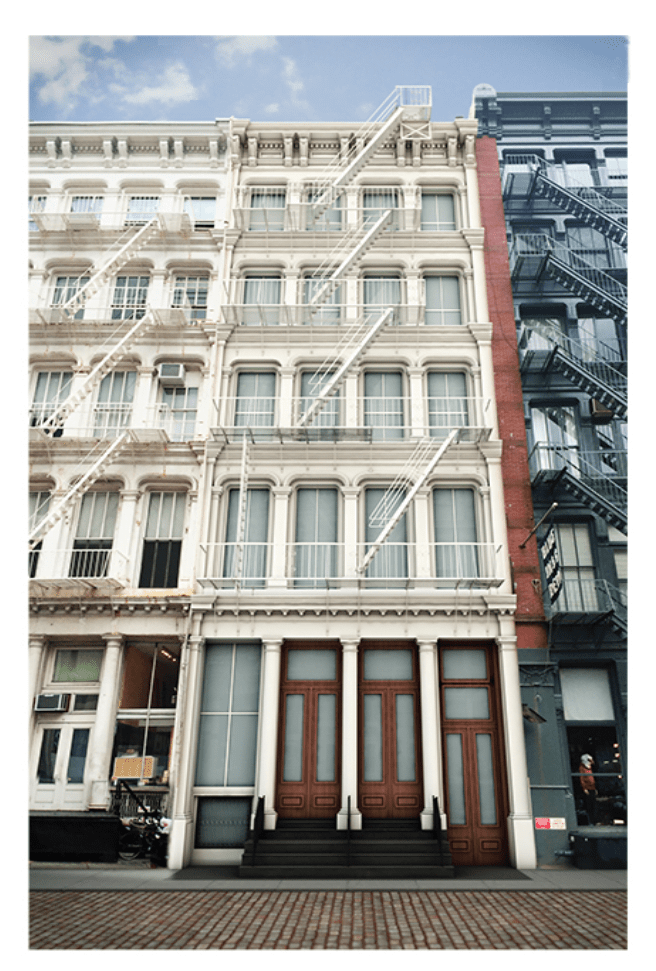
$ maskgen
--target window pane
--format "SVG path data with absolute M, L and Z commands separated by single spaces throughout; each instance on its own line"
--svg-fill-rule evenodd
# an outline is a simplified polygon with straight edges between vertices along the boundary
M 60 729 L 45 729 L 43 732 L 41 748 L 37 772 L 37 781 L 41 784 L 54 784 L 54 771 L 60 737 Z
M 446 687 L 445 692 L 445 718 L 450 719 L 486 719 L 490 718 L 488 692 L 487 688 L 464 688 Z
M 486 734 L 476 734 L 479 799 L 480 821 L 482 825 L 496 825 L 497 821 L 491 736 Z
M 225 765 L 228 725 L 228 714 L 202 714 L 200 720 L 195 784 L 201 786 L 223 786 L 225 782 Z
M 201 705 L 201 710 L 205 712 L 228 712 L 229 706 L 231 689 L 233 644 L 207 644 L 206 648 Z
M 80 784 L 84 782 L 84 773 L 90 729 L 74 729 L 69 758 L 67 774 L 67 783 Z
M 287 666 L 287 680 L 336 680 L 336 651 L 328 649 L 324 650 L 289 650 Z
M 284 773 L 283 771 L 283 780 L 287 782 L 300 782 L 302 778 L 303 746 L 304 695 L 287 695 L 285 709 Z
M 238 645 L 235 651 L 235 662 L 232 710 L 236 712 L 257 712 L 259 703 L 259 689 L 261 649 L 257 643 L 250 645 Z
M 400 695 L 396 696 L 396 743 L 397 781 L 415 781 L 416 777 L 415 754 L 415 736 L 414 699 L 413 695 Z
M 100 673 L 103 650 L 71 650 L 65 649 L 57 651 L 53 678 L 53 682 L 74 682 L 99 681 Z
M 462 743 L 462 736 L 455 734 L 446 735 L 447 751 L 448 777 L 448 821 L 450 825 L 464 825 L 466 821 Z
M 228 767 L 227 779 L 226 784 L 235 786 L 242 785 L 253 785 L 255 781 L 255 774 L 258 714 L 233 714 L 231 720 Z
M 560 676 L 565 720 L 594 722 L 595 721 L 614 721 L 614 712 L 608 674 L 606 669 L 560 668 Z
M 335 752 L 336 730 L 336 695 L 319 695 L 318 700 L 317 727 L 317 781 L 331 782 L 335 780 Z
M 246 841 L 251 813 L 251 798 L 202 797 L 198 801 L 195 837 L 195 848 L 204 849 L 242 847 Z
M 364 680 L 412 680 L 413 675 L 412 664 L 412 651 L 403 649 L 399 650 L 379 650 L 367 649 L 364 653 Z
M 445 679 L 456 680 L 487 679 L 486 651 L 480 650 L 468 650 L 443 650 L 443 675 Z
M 382 738 L 382 696 L 374 694 L 364 694 L 363 699 L 364 729 L 364 780 L 370 782 L 379 782 L 383 781 Z

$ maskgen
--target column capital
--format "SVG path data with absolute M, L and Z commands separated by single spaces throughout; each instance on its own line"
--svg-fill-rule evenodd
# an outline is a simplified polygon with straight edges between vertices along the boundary
M 500 635 L 495 638 L 499 651 L 511 652 L 515 652 L 517 648 L 517 636 L 511 635 Z
M 342 646 L 343 652 L 357 653 L 359 646 L 360 642 L 360 638 L 349 639 L 339 638 Z
M 432 652 L 436 651 L 437 647 L 437 639 L 423 639 L 417 638 L 416 641 L 420 652 Z
M 124 635 L 115 633 L 109 633 L 101 635 L 101 637 L 107 647 L 116 646 L 120 647 L 124 639 Z
M 283 641 L 283 638 L 277 638 L 273 639 L 262 639 L 263 646 L 266 652 L 271 653 L 280 653 Z

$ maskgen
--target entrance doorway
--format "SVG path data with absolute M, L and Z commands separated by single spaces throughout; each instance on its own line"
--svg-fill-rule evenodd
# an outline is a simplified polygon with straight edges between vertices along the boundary
M 341 645 L 325 641 L 316 646 L 304 642 L 286 644 L 283 652 L 282 663 L 280 716 L 281 720 L 276 808 L 280 817 L 294 819 L 334 818 L 340 808 L 341 740 Z
M 364 818 L 377 819 L 405 819 L 418 817 L 423 807 L 420 734 L 419 727 L 419 688 L 417 655 L 413 645 L 407 642 L 363 642 L 360 651 L 359 704 L 359 735 L 360 739 L 358 804 Z
M 448 838 L 454 865 L 502 865 L 508 862 L 507 831 L 506 827 L 507 801 L 500 723 L 500 707 L 496 689 L 496 660 L 494 651 L 482 646 L 442 647 L 440 654 L 440 670 L 443 744 Z
M 77 811 L 86 810 L 86 795 L 85 774 L 91 729 L 89 725 L 44 722 L 39 729 L 37 740 L 38 748 L 38 758 L 32 792 L 31 807 L 36 810 Z

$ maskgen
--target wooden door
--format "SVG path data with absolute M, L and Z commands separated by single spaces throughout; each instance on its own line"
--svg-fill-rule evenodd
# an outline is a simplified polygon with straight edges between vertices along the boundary
M 277 797 L 275 807 L 282 818 L 310 819 L 335 817 L 340 807 L 341 669 L 340 652 L 336 644 L 323 642 L 320 646 L 288 645 L 283 653 L 281 691 Z
M 360 660 L 359 735 L 360 739 L 358 804 L 364 818 L 381 819 L 417 818 L 423 807 L 419 713 L 419 690 L 416 652 L 411 644 L 377 642 L 362 649 Z
M 507 801 L 500 721 L 500 708 L 496 690 L 496 668 L 494 653 L 483 646 L 463 648 L 442 648 L 440 661 L 443 745 L 448 840 L 455 865 L 501 865 L 508 862 L 507 830 L 506 825 Z

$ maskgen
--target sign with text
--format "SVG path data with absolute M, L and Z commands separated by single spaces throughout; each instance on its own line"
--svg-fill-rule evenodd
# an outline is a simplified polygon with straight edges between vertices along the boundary
M 535 817 L 535 828 L 542 830 L 562 830 L 566 829 L 566 822 L 565 818 L 553 817 Z
M 540 551 L 542 556 L 550 599 L 550 603 L 554 603 L 561 591 L 563 582 L 561 566 L 559 562 L 555 531 L 553 526 L 551 526 L 540 545 Z

